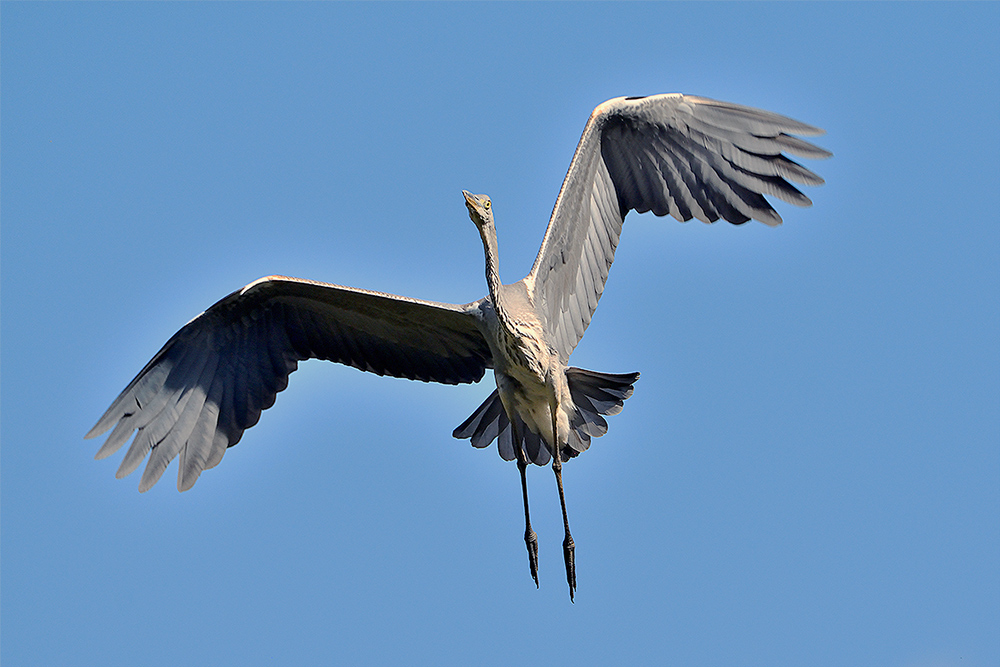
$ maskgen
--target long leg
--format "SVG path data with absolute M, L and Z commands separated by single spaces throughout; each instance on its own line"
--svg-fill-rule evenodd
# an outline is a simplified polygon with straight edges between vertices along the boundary
M 525 533 L 524 538 L 528 554 L 529 566 L 532 577 L 538 589 L 539 584 L 538 577 L 538 547 L 537 534 L 531 529 L 526 478 L 527 458 L 522 446 L 521 435 L 516 417 L 510 420 L 512 431 L 513 443 L 520 476 L 525 518 Z
M 557 428 L 557 407 L 554 402 L 549 406 L 552 419 L 552 429 L 554 444 L 552 467 L 556 478 L 564 525 L 565 535 L 563 545 L 565 565 L 571 600 L 573 602 L 576 586 L 575 561 L 575 544 L 571 535 L 565 501 L 562 478 L 561 448 Z

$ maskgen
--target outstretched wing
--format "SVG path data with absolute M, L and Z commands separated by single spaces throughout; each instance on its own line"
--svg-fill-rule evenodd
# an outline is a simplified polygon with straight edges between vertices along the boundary
M 133 472 L 151 451 L 139 488 L 142 492 L 153 486 L 173 458 L 180 454 L 178 490 L 190 489 L 202 471 L 218 464 L 227 448 L 238 442 L 244 430 L 256 424 L 262 410 L 270 407 L 301 359 L 316 358 L 334 361 L 381 375 L 452 384 L 478 382 L 493 362 L 489 348 L 477 324 L 479 302 L 461 306 L 417 300 L 371 291 L 272 275 L 257 281 L 224 298 L 178 331 L 124 390 L 86 437 L 95 437 L 115 427 L 95 458 L 106 458 L 138 432 L 116 475 L 119 479 Z
M 526 281 L 534 281 L 534 293 L 564 363 L 585 332 L 602 293 L 627 211 L 634 210 L 686 221 L 693 217 L 709 224 L 721 218 L 738 225 L 754 218 L 772 226 L 782 221 L 763 195 L 770 195 L 799 206 L 809 206 L 812 202 L 788 181 L 819 186 L 823 179 L 785 156 L 781 152 L 812 158 L 830 157 L 831 153 L 790 135 L 820 135 L 824 131 L 780 115 L 757 109 L 678 93 L 638 98 L 616 98 L 599 105 L 590 116 L 558 197 L 542 246 Z

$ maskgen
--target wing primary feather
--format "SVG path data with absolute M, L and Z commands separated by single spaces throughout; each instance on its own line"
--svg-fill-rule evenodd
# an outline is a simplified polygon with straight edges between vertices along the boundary
M 683 153 L 687 155 L 686 161 L 691 168 L 689 187 L 697 191 L 701 197 L 714 201 L 724 199 L 741 214 L 734 220 L 726 219 L 735 224 L 740 224 L 754 218 L 769 224 L 780 224 L 780 218 L 763 197 L 757 193 L 749 190 L 717 170 L 732 169 L 728 162 L 725 167 L 714 164 L 703 148 L 699 151 L 698 146 L 689 140 L 677 137 L 674 144 L 678 153 Z M 715 187 L 715 196 L 707 187 Z
M 205 399 L 197 422 L 182 450 L 180 456 L 177 485 L 179 491 L 185 491 L 191 488 L 210 459 L 218 423 L 221 399 L 225 384 L 224 376 L 218 372 L 218 355 L 216 355 L 216 364 L 210 386 Z
M 119 421 L 106 441 L 96 454 L 95 459 L 100 460 L 108 457 L 120 449 L 129 439 L 133 434 L 135 430 L 135 426 L 130 422 L 128 414 Z
M 806 136 L 818 136 L 824 134 L 824 130 L 776 113 L 752 107 L 685 94 L 684 99 L 693 103 L 698 117 L 718 127 L 760 135 L 776 134 L 781 132 Z
M 199 371 L 204 359 L 203 350 L 196 347 L 190 347 L 179 353 L 181 358 L 171 369 L 165 380 L 162 390 L 157 394 L 156 399 L 142 414 L 142 424 L 137 427 L 137 433 L 130 447 L 116 472 L 116 478 L 123 478 L 135 471 L 155 444 L 165 436 L 170 429 L 172 409 L 182 397 L 184 387 L 190 384 L 190 377 Z
M 739 167 L 763 176 L 782 176 L 803 184 L 816 186 L 824 183 L 823 179 L 808 169 L 781 154 L 782 149 L 786 147 L 775 138 L 763 138 L 750 135 L 738 135 L 734 133 L 728 137 L 719 137 L 691 128 L 692 138 L 704 146 L 712 154 L 717 155 Z M 748 136 L 753 141 L 746 141 Z
M 148 384 L 160 387 L 172 368 L 172 364 L 167 363 L 167 356 L 181 332 L 177 333 L 136 376 L 109 407 L 91 430 L 86 434 L 85 438 L 93 438 L 105 432 L 123 417 L 134 413 L 135 409 L 141 410 L 148 401 L 145 388 Z
M 774 138 L 775 142 L 782 146 L 783 150 L 795 155 L 806 158 L 815 159 L 824 159 L 832 157 L 832 153 L 827 150 L 799 138 L 783 133 Z
M 684 194 L 688 195 L 683 200 L 684 206 L 688 209 L 689 214 L 703 222 L 710 223 L 718 219 L 709 215 L 702 206 L 702 202 L 712 202 L 716 200 L 708 188 L 712 186 L 721 191 L 725 190 L 724 183 L 712 169 L 706 169 L 707 165 L 701 156 L 697 155 L 691 142 L 679 136 L 665 139 L 671 143 L 672 153 L 681 155 L 686 159 L 680 160 L 673 160 L 672 164 L 676 167 L 681 181 L 684 185 Z
M 811 200 L 780 176 L 765 176 L 744 169 L 738 165 L 720 161 L 713 161 L 713 167 L 720 176 L 737 184 L 752 192 L 774 196 L 788 203 L 803 207 L 811 205 Z
M 144 492 L 151 488 L 159 479 L 171 461 L 178 455 L 197 425 L 202 412 L 208 391 L 211 387 L 218 359 L 218 355 L 208 346 L 204 355 L 204 360 L 196 381 L 192 386 L 185 388 L 183 397 L 176 406 L 176 416 L 168 432 L 161 441 L 154 446 L 139 484 L 139 491 Z
M 184 352 L 171 351 L 173 356 L 180 356 L 179 361 L 166 355 L 160 357 L 157 365 L 145 369 L 121 394 L 106 414 L 110 420 L 102 419 L 86 437 L 92 437 L 102 434 L 114 420 L 119 420 L 119 427 L 126 429 L 128 433 L 145 425 L 159 413 L 169 400 L 170 392 L 163 390 L 165 382 L 178 363 L 183 362 Z M 143 393 L 143 397 L 137 396 L 137 392 Z

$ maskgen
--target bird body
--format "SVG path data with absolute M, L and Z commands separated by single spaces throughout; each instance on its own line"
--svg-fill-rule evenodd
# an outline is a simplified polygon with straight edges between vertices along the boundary
M 549 407 L 554 403 L 569 401 L 565 373 L 566 365 L 559 362 L 557 353 L 548 345 L 544 330 L 536 317 L 513 320 L 509 329 L 500 318 L 488 329 L 490 336 L 489 341 L 494 362 L 494 374 L 500 398 L 508 415 L 518 415 L 533 432 L 541 435 L 546 443 L 556 443 L 556 437 L 552 433 Z M 568 429 L 568 420 L 564 410 L 557 417 L 562 432 Z
M 497 238 L 490 199 L 484 195 L 474 195 L 463 191 L 471 217 L 481 232 L 486 256 L 487 283 L 490 293 L 487 298 L 493 307 L 487 311 L 491 316 L 484 319 L 486 337 L 492 353 L 494 373 L 500 399 L 508 416 L 517 415 L 533 433 L 540 435 L 552 454 L 558 439 L 553 430 L 552 406 L 565 406 L 557 411 L 555 422 L 562 433 L 568 431 L 569 420 L 567 414 L 572 405 L 565 376 L 566 367 L 550 340 L 535 301 L 529 278 L 510 285 L 502 284 L 499 276 Z
M 565 531 L 563 548 L 571 599 L 576 587 L 574 552 L 562 484 L 562 463 L 588 449 L 591 439 L 607 432 L 606 416 L 619 413 L 639 373 L 611 374 L 570 367 L 568 359 L 586 330 L 601 298 L 628 211 L 713 222 L 721 218 L 738 225 L 754 218 L 772 226 L 782 221 L 763 195 L 806 207 L 812 202 L 788 181 L 820 186 L 823 180 L 782 153 L 822 159 L 830 153 L 792 135 L 821 135 L 822 130 L 770 112 L 694 96 L 669 94 L 610 99 L 591 113 L 558 196 L 538 254 L 527 277 L 510 285 L 501 284 L 496 231 L 490 197 L 463 192 L 470 217 L 479 230 L 484 247 L 488 295 L 473 303 L 454 305 L 281 276 L 264 277 L 227 296 L 185 325 L 163 347 L 112 404 L 86 437 L 114 429 L 95 457 L 108 457 L 136 434 L 115 476 L 124 477 L 150 456 L 138 489 L 151 489 L 172 459 L 179 456 L 178 489 L 190 489 L 203 470 L 214 467 L 286 386 L 299 361 L 318 357 L 381 375 L 452 384 L 479 382 L 487 369 L 493 369 L 497 388 L 452 434 L 482 448 L 496 440 L 501 458 L 517 461 L 520 473 L 530 571 L 537 585 L 537 539 L 530 525 L 525 470 L 529 462 L 544 466 L 551 459 L 558 486 Z

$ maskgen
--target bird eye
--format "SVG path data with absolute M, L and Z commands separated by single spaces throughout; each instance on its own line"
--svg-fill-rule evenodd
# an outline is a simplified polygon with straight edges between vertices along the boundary
M 487 199 L 485 202 L 484 206 L 486 210 L 489 210 L 491 207 L 491 201 Z

